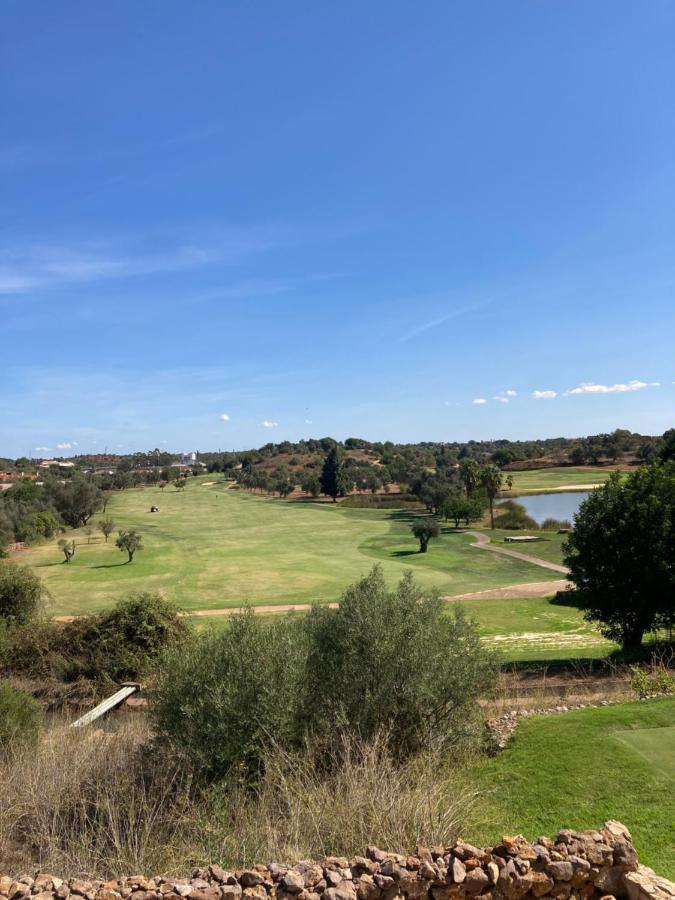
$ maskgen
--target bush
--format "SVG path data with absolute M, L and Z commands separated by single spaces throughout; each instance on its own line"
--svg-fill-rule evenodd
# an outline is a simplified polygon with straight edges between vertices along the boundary
M 5 680 L 0 680 L 0 752 L 7 752 L 15 744 L 36 743 L 40 722 L 40 710 L 39 705 L 29 694 L 13 689 L 9 682 Z
M 654 659 L 649 666 L 632 665 L 628 668 L 631 686 L 639 698 L 643 699 L 652 695 L 663 694 L 671 695 L 675 693 L 675 672 L 668 668 L 667 664 L 661 659 Z
M 167 740 L 197 770 L 208 776 L 218 777 L 234 766 L 241 765 L 248 770 L 258 770 L 263 747 L 273 738 L 285 747 L 298 745 L 296 706 L 301 702 L 305 655 L 303 623 L 291 617 L 268 624 L 248 610 L 234 616 L 225 630 L 207 632 L 188 645 L 169 653 L 165 659 L 153 695 L 151 713 L 159 741 Z
M 329 738 L 337 729 L 369 741 L 385 728 L 396 753 L 411 753 L 432 740 L 457 743 L 474 732 L 477 722 L 477 700 L 493 683 L 495 668 L 492 656 L 481 647 L 477 630 L 458 606 L 450 616 L 441 598 L 420 589 L 409 572 L 392 592 L 387 590 L 381 568 L 375 567 L 370 574 L 345 592 L 337 609 L 315 606 L 307 619 L 309 650 L 307 669 L 307 698 L 302 710 L 309 732 Z
M 537 522 L 525 513 L 521 514 L 511 512 L 507 512 L 495 518 L 495 528 L 509 530 L 539 530 L 539 526 Z
M 4 619 L 8 624 L 23 624 L 34 618 L 41 609 L 47 592 L 41 579 L 29 568 L 12 563 L 1 563 L 0 568 L 0 619 Z
M 188 639 L 190 632 L 175 606 L 157 594 L 141 593 L 120 601 L 111 610 L 95 615 L 83 617 L 64 624 L 47 621 L 37 621 L 0 630 L 0 648 L 5 650 L 0 659 L 0 669 L 8 672 L 21 673 L 34 678 L 55 678 L 72 682 L 80 678 L 118 681 L 139 679 L 154 667 L 161 654 L 171 645 Z
M 546 518 L 541 524 L 540 529 L 546 531 L 558 531 L 562 529 L 571 530 L 572 526 L 571 522 L 568 520 L 560 520 L 553 518 Z
M 177 607 L 156 593 L 145 592 L 136 594 L 120 601 L 109 611 L 75 620 L 65 625 L 60 638 L 67 653 L 65 676 L 69 681 L 81 677 L 119 681 L 139 678 L 150 670 L 168 647 L 188 637 L 188 627 L 180 617 Z
M 269 623 L 249 612 L 234 616 L 226 631 L 205 633 L 190 645 L 169 653 L 162 664 L 150 711 L 160 745 L 168 741 L 193 769 L 213 779 L 238 766 L 246 776 L 261 774 L 266 751 L 272 742 L 285 751 L 296 750 L 306 739 L 317 740 L 332 752 L 337 733 L 368 741 L 385 731 L 394 754 L 407 755 L 434 741 L 457 746 L 482 734 L 477 698 L 492 685 L 495 669 L 492 656 L 481 648 L 477 631 L 458 609 L 449 617 L 442 601 L 419 590 L 410 574 L 390 593 L 378 567 L 370 575 L 346 591 L 337 610 L 316 606 L 306 618 L 289 617 Z

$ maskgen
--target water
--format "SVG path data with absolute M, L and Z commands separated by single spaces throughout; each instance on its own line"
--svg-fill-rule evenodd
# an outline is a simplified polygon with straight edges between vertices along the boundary
M 540 525 L 546 518 L 553 518 L 559 520 L 566 520 L 571 523 L 582 501 L 588 498 L 590 491 L 578 492 L 565 491 L 547 494 L 534 494 L 515 497 L 515 501 L 526 509 L 528 515 Z

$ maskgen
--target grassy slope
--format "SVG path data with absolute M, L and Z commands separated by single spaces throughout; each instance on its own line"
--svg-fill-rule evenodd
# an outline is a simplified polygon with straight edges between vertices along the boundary
M 531 491 L 561 488 L 570 485 L 587 485 L 600 484 L 608 479 L 610 472 L 606 467 L 562 467 L 558 468 L 541 469 L 510 473 L 513 478 L 513 491 Z
M 470 832 L 474 842 L 491 844 L 503 834 L 521 832 L 532 838 L 545 834 L 552 834 L 561 827 L 594 828 L 610 817 L 622 821 L 632 833 L 641 861 L 666 877 L 675 878 L 675 768 L 672 751 L 675 699 L 669 699 L 584 710 L 559 716 L 527 720 L 520 725 L 506 750 L 494 758 L 477 765 L 476 775 L 484 802 L 481 814 Z
M 582 612 L 575 608 L 551 603 L 550 598 L 528 598 L 522 599 L 477 600 L 464 601 L 463 606 L 469 616 L 476 620 L 481 635 L 485 642 L 498 649 L 505 659 L 512 660 L 530 659 L 535 660 L 604 657 L 616 649 L 616 645 L 604 639 L 594 626 L 584 620 Z
M 26 558 L 47 581 L 53 600 L 50 611 L 56 614 L 78 614 L 105 608 L 115 599 L 134 590 L 160 589 L 185 609 L 203 609 L 237 605 L 247 600 L 260 604 L 335 600 L 344 588 L 381 561 L 387 578 L 397 579 L 410 567 L 424 585 L 438 587 L 443 593 L 452 594 L 510 584 L 547 580 L 548 573 L 534 565 L 470 548 L 473 538 L 446 530 L 424 555 L 415 552 L 417 545 L 409 530 L 409 520 L 404 513 L 340 508 L 329 504 L 289 503 L 226 490 L 223 484 L 203 486 L 204 479 L 191 479 L 184 494 L 169 488 L 163 493 L 154 487 L 116 493 L 107 510 L 119 527 L 135 527 L 142 533 L 145 547 L 130 566 L 112 541 L 107 546 L 98 533 L 89 545 L 84 534 L 75 534 L 79 549 L 72 563 L 64 566 L 54 541 L 34 549 Z M 160 513 L 150 514 L 151 503 L 160 506 Z
M 563 564 L 562 544 L 568 535 L 560 535 L 555 532 L 551 532 L 535 530 L 525 530 L 519 531 L 515 530 L 493 529 L 485 528 L 485 532 L 494 543 L 519 552 L 559 564 Z M 532 535 L 542 539 L 531 543 L 521 543 L 510 545 L 504 542 L 504 536 Z M 551 579 L 557 578 L 554 571 L 551 575 Z

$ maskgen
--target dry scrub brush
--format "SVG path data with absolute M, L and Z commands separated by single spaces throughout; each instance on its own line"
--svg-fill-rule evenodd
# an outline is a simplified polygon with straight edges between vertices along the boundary
M 215 861 L 233 867 L 272 859 L 285 862 L 328 854 L 355 855 L 371 843 L 402 852 L 420 842 L 433 845 L 450 843 L 464 827 L 474 799 L 457 769 L 450 769 L 437 752 L 427 751 L 401 763 L 392 758 L 386 738 L 379 736 L 369 742 L 337 738 L 332 754 L 308 748 L 292 755 L 271 744 L 265 753 L 264 773 L 254 787 L 239 778 L 236 770 L 207 789 L 199 788 L 184 772 L 170 765 L 164 755 L 150 742 L 140 716 L 113 734 L 90 733 L 58 727 L 48 733 L 37 749 L 22 748 L 0 763 L 0 870 L 17 874 L 32 868 L 104 878 L 137 872 L 188 875 L 193 866 Z

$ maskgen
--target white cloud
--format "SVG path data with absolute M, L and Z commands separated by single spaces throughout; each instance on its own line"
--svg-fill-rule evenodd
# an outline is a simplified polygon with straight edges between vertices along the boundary
M 483 405 L 487 403 L 487 400 L 484 398 L 476 398 L 471 402 L 475 405 Z
M 552 399 L 556 397 L 557 393 L 551 390 L 536 390 L 532 392 L 532 397 L 535 399 Z
M 37 447 L 33 449 L 36 451 L 34 452 L 51 452 L 52 448 L 48 447 Z
M 508 404 L 509 402 L 509 398 L 505 396 L 501 395 L 497 395 L 492 398 L 492 399 L 503 404 Z
M 591 383 L 583 383 L 576 387 L 565 392 L 566 396 L 570 395 L 591 394 L 602 394 L 631 392 L 645 389 L 651 387 L 656 387 L 660 386 L 660 382 L 651 382 L 649 383 L 637 380 L 632 380 L 626 383 L 622 383 L 611 385 L 607 385 Z
M 507 397 L 513 397 L 517 396 L 517 392 L 513 389 L 509 389 L 503 392 Z
M 57 443 L 56 447 L 58 448 L 56 449 L 72 449 L 72 444 L 69 442 L 64 442 L 60 443 Z
M 229 422 L 230 421 L 230 417 L 228 414 L 224 413 L 219 416 L 220 420 L 224 422 Z
M 261 423 L 263 427 L 267 428 L 271 428 L 278 427 L 278 422 L 271 421 L 267 420 L 265 420 Z
M 310 419 L 305 419 L 305 424 L 312 424 L 312 420 Z

